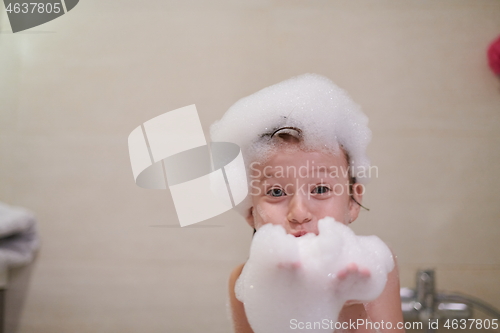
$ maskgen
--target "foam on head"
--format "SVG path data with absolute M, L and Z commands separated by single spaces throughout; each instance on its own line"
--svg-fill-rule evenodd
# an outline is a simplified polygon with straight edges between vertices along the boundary
M 274 140 L 269 140 L 270 136 L 278 129 L 284 127 L 300 129 L 301 145 L 302 149 L 313 150 L 328 150 L 334 153 L 340 153 L 340 146 L 350 157 L 350 169 L 359 175 L 363 170 L 368 171 L 370 163 L 366 153 L 366 148 L 371 139 L 371 132 L 367 125 L 369 120 L 357 104 L 353 102 L 346 92 L 337 86 L 328 78 L 315 74 L 304 74 L 265 88 L 247 97 L 241 99 L 231 106 L 221 119 L 212 125 L 210 131 L 212 141 L 231 142 L 240 146 L 248 170 L 250 163 L 257 161 L 263 161 L 277 148 Z M 364 184 L 368 178 L 357 176 L 356 181 Z M 248 205 L 248 201 L 242 205 Z

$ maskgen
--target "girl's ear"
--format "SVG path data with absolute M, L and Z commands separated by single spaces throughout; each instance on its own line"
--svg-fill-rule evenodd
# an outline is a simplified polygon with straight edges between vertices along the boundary
M 251 207 L 248 212 L 246 219 L 248 224 L 253 228 L 255 229 L 255 226 L 253 212 L 253 207 Z
M 358 183 L 354 183 L 352 187 L 352 197 L 357 201 L 355 201 L 351 199 L 349 205 L 350 224 L 351 223 L 358 218 L 359 212 L 361 208 L 360 204 L 362 204 L 362 200 L 363 196 L 365 190 L 363 185 Z

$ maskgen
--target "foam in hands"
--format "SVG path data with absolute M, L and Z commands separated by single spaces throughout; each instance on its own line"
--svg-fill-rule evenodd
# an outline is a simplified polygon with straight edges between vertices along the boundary
M 309 234 L 299 237 L 287 234 L 282 226 L 270 224 L 263 225 L 254 236 L 250 252 L 250 256 L 236 284 L 236 296 L 244 305 L 248 320 L 255 333 L 264 333 L 299 332 L 290 328 L 290 324 L 293 319 L 299 322 L 320 322 L 325 319 L 336 321 L 345 302 L 349 300 L 367 302 L 375 299 L 383 292 L 387 279 L 387 275 L 394 267 L 394 260 L 388 247 L 377 236 L 358 236 L 348 227 L 327 216 L 318 222 L 319 235 Z M 307 332 L 325 332 L 321 329 L 315 330 L 308 329 Z

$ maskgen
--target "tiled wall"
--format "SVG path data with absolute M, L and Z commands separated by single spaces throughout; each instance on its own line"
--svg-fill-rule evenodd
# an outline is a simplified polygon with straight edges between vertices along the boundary
M 43 243 L 32 274 L 19 327 L 21 333 L 86 332 L 230 332 L 226 316 L 226 284 L 230 269 L 247 258 L 252 231 L 234 211 L 189 228 L 179 228 L 169 192 L 140 189 L 134 184 L 128 157 L 127 136 L 139 124 L 162 113 L 196 103 L 205 131 L 236 99 L 299 73 L 316 72 L 327 76 L 349 91 L 369 116 L 374 136 L 369 152 L 380 174 L 368 187 L 365 203 L 372 210 L 363 213 L 353 227 L 360 234 L 377 234 L 391 246 L 399 258 L 402 285 L 412 287 L 417 268 L 437 268 L 437 288 L 468 293 L 500 307 L 500 205 L 500 178 L 498 174 L 500 159 L 500 81 L 487 68 L 485 52 L 488 43 L 500 34 L 500 2 L 496 0 L 302 1 L 277 0 L 241 1 L 106 1 L 82 0 L 71 12 L 47 24 L 12 35 L 3 8 L 0 37 L 0 200 L 34 209 L 38 217 Z

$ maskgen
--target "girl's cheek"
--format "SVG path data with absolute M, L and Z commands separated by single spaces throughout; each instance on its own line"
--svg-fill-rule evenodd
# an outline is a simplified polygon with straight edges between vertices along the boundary
M 352 222 L 351 219 L 350 212 L 348 211 L 346 211 L 344 217 L 343 224 L 348 225 Z
M 257 213 L 260 224 L 264 224 L 269 223 L 269 215 L 265 208 L 263 208 L 261 204 L 258 204 L 255 208 L 256 213 Z

